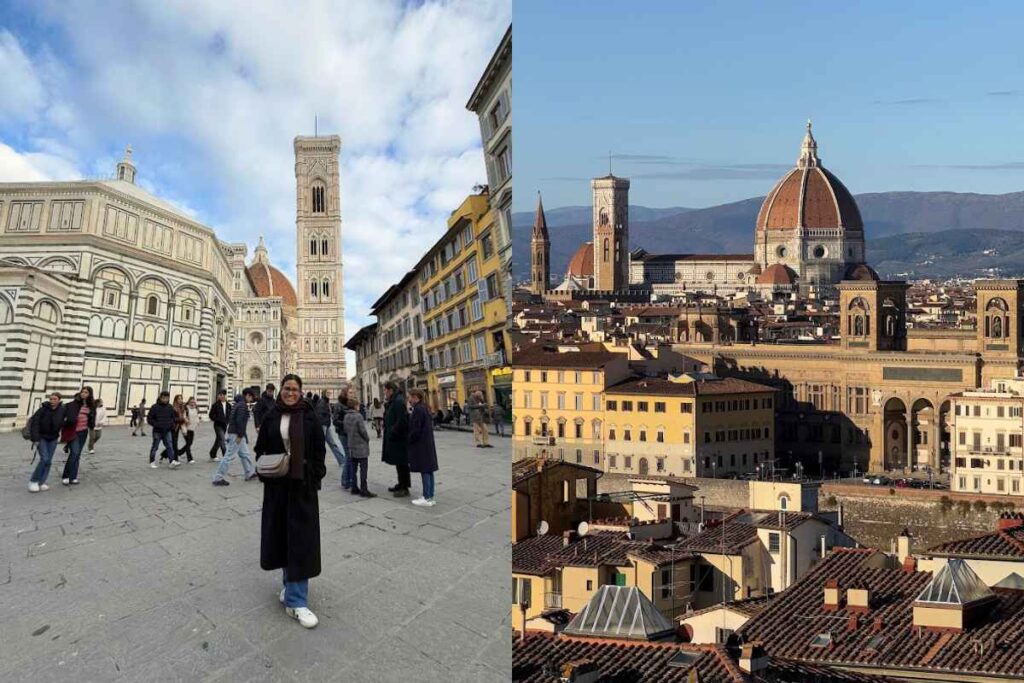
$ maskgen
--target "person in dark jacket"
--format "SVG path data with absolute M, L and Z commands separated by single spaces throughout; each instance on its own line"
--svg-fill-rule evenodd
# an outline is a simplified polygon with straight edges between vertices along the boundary
M 174 408 L 170 403 L 170 393 L 164 390 L 158 397 L 158 401 L 150 407 L 147 417 L 147 423 L 152 427 L 152 442 L 149 460 L 151 468 L 157 468 L 156 453 L 159 446 L 163 444 L 171 468 L 177 468 L 180 464 L 175 447 L 173 435 L 178 416 Z
M 384 387 L 386 405 L 383 426 L 382 460 L 395 467 L 398 481 L 395 486 L 388 489 L 396 497 L 408 497 L 411 484 L 408 462 L 407 441 L 409 419 L 405 401 L 396 383 L 388 382 Z
M 215 431 L 215 440 L 209 452 L 210 460 L 218 460 L 217 451 L 219 450 L 222 456 L 225 454 L 225 437 L 227 428 L 228 412 L 228 406 L 226 400 L 226 390 L 222 389 L 218 391 L 216 400 L 211 407 L 209 411 L 208 416 L 212 423 Z
M 369 457 L 369 437 L 365 419 L 356 409 L 357 403 L 356 399 L 351 399 L 348 405 L 344 407 L 343 419 L 344 427 L 344 432 L 347 436 L 348 450 L 348 458 L 351 465 L 351 476 L 352 483 L 350 489 L 353 494 L 368 498 L 376 497 L 374 493 L 369 492 L 367 484 L 367 469 Z
M 96 413 L 93 391 L 90 386 L 84 386 L 77 396 L 65 406 L 65 419 L 61 440 L 69 445 L 69 455 L 63 471 L 62 480 L 63 485 L 77 485 L 79 481 L 78 477 L 79 471 L 80 457 L 90 430 L 94 429 Z
M 412 501 L 414 505 L 431 507 L 436 504 L 434 497 L 434 474 L 439 468 L 430 412 L 423 402 L 425 394 L 417 388 L 408 391 L 412 409 L 409 419 L 408 444 L 408 464 L 410 472 L 417 472 L 421 474 L 423 493 L 421 497 Z
M 49 490 L 46 482 L 51 466 L 53 457 L 65 420 L 66 409 L 61 400 L 61 395 L 57 392 L 52 392 L 48 398 L 47 402 L 40 406 L 30 420 L 31 441 L 36 444 L 39 460 L 30 479 L 29 491 L 36 492 Z
M 281 391 L 274 408 L 265 414 L 255 447 L 257 461 L 262 455 L 288 453 L 289 469 L 285 476 L 277 478 L 259 477 L 264 484 L 261 531 L 260 566 L 265 570 L 282 569 L 283 589 L 279 595 L 288 615 L 298 620 L 303 627 L 312 628 L 318 624 L 317 616 L 308 608 L 308 579 L 318 576 L 321 570 L 318 494 L 322 480 L 326 473 L 325 460 L 326 447 L 322 429 L 309 403 L 303 399 L 301 391 L 302 383 L 297 375 L 290 374 L 283 377 Z
M 268 383 L 263 394 L 261 394 L 257 403 L 252 409 L 252 414 L 257 432 L 260 428 L 262 420 L 266 413 L 273 409 L 276 403 L 275 392 L 276 388 L 273 383 Z
M 254 412 L 253 405 L 255 397 L 251 389 L 247 389 L 241 394 L 236 394 L 234 402 L 228 417 L 227 436 L 227 450 L 212 478 L 212 485 L 217 486 L 228 486 L 229 482 L 225 478 L 228 473 L 232 460 L 237 455 L 241 461 L 243 469 L 244 481 L 251 481 L 256 479 L 255 466 L 249 451 L 247 430 L 249 419 Z
M 462 415 L 462 408 L 457 400 L 453 402 L 451 410 L 453 419 L 456 426 L 460 423 Z

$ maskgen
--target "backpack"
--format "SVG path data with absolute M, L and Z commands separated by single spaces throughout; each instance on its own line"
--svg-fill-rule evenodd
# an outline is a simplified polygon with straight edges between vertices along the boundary
M 35 417 L 34 413 L 26 422 L 21 431 L 21 435 L 23 439 L 27 440 L 31 440 L 32 436 L 32 426 L 34 423 Z

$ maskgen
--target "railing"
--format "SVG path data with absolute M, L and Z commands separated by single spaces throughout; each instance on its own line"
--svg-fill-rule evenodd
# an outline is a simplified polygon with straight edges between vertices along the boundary
M 562 609 L 562 593 L 546 592 L 544 596 L 544 609 Z
M 485 367 L 493 367 L 506 365 L 505 356 L 503 350 L 484 355 L 482 360 Z

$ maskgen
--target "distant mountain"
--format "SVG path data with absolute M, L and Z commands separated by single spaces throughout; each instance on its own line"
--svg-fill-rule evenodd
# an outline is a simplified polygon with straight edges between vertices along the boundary
M 881 273 L 913 272 L 917 278 L 978 274 L 987 267 L 1011 268 L 1014 258 L 1024 268 L 1014 232 L 1024 241 L 1024 192 L 996 195 L 944 192 L 890 192 L 856 195 L 856 199 L 865 223 L 869 262 Z M 744 253 L 752 250 L 754 223 L 763 198 L 754 198 L 702 209 L 630 207 L 630 249 L 641 247 L 653 253 Z M 591 208 L 575 206 L 546 210 L 546 216 L 552 241 L 552 273 L 562 274 L 574 251 L 591 236 Z M 513 213 L 513 255 L 516 278 L 521 281 L 529 277 L 529 243 L 534 212 Z M 885 240 L 894 235 L 904 235 L 901 239 Z M 924 234 L 942 233 L 932 239 Z M 969 273 L 955 268 L 976 269 Z M 928 253 L 929 243 L 936 253 Z

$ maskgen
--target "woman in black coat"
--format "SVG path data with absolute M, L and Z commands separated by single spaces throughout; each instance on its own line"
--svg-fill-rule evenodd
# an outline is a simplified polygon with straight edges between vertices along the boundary
M 431 414 L 423 402 L 424 396 L 423 392 L 417 389 L 410 389 L 408 393 L 412 411 L 409 418 L 408 445 L 408 464 L 410 472 L 419 472 L 422 478 L 423 494 L 421 498 L 411 501 L 415 506 L 434 506 L 434 473 L 439 469 L 433 431 Z
M 326 474 L 324 434 L 311 405 L 302 398 L 302 381 L 297 375 L 289 374 L 283 378 L 281 390 L 274 406 L 263 416 L 255 448 L 257 463 L 260 457 L 267 454 L 289 453 L 289 473 L 278 478 L 259 477 L 265 483 L 262 513 L 260 565 L 263 570 L 282 569 L 283 588 L 280 597 L 288 615 L 298 620 L 303 627 L 314 628 L 318 622 L 316 615 L 308 609 L 308 580 L 320 574 L 321 568 L 318 493 L 321 481 Z

